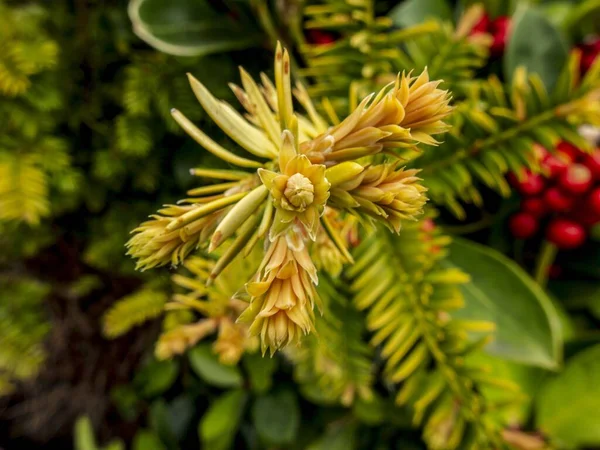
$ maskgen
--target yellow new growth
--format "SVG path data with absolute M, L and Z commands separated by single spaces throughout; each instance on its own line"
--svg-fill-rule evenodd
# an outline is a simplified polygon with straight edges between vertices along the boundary
M 192 90 L 209 116 L 247 155 L 243 156 L 218 144 L 178 111 L 172 110 L 173 117 L 192 138 L 208 151 L 241 170 L 192 169 L 191 174 L 222 181 L 188 191 L 191 197 L 167 207 L 137 228 L 128 244 L 130 254 L 137 259 L 140 269 L 180 263 L 194 250 L 214 252 L 225 242 L 229 242 L 205 280 L 210 285 L 234 259 L 250 254 L 257 243 L 267 238 L 268 249 L 255 277 L 246 287 L 251 302 L 241 318 L 250 322 L 250 333 L 260 336 L 263 350 L 278 350 L 314 330 L 317 272 L 310 255 L 310 248 L 319 235 L 319 245 L 331 250 L 314 255 L 340 255 L 342 261 L 353 262 L 344 239 L 339 233 L 340 225 L 323 216 L 326 206 L 332 207 L 330 216 L 344 223 L 346 209 L 361 217 L 373 217 L 398 232 L 403 219 L 412 219 L 421 212 L 426 199 L 415 170 L 399 169 L 395 149 L 414 148 L 420 144 L 436 145 L 435 136 L 448 130 L 444 120 L 451 112 L 449 92 L 438 89 L 439 81 L 430 81 L 426 70 L 418 77 L 402 74 L 376 94 L 368 95 L 349 116 L 333 127 L 318 113 L 303 85 L 299 84 L 292 90 L 289 53 L 278 44 L 275 54 L 275 83 L 262 73 L 258 84 L 244 69 L 240 69 L 241 86 L 229 84 L 245 111 L 243 116 L 226 103 L 216 99 L 200 81 L 189 75 Z M 161 342 L 165 354 L 178 347 L 177 336 L 188 344 L 201 336 L 209 326 L 189 325 Z M 368 157 L 382 153 L 397 161 L 373 165 Z M 219 335 L 222 342 L 234 342 L 236 334 L 230 330 Z M 294 97 L 307 113 L 302 115 L 294 110 Z M 324 264 L 339 272 L 340 268 L 329 260 Z

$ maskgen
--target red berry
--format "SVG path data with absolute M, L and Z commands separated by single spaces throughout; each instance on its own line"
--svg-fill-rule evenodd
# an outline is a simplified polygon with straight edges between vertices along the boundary
M 538 197 L 531 197 L 527 198 L 523 198 L 521 202 L 521 210 L 530 214 L 537 218 L 540 218 L 547 214 L 548 208 L 545 202 L 542 198 Z
M 521 239 L 526 239 L 532 237 L 537 232 L 538 228 L 538 222 L 536 218 L 532 215 L 528 213 L 524 212 L 520 212 L 515 214 L 510 218 L 509 225 L 510 230 L 514 237 Z
M 585 74 L 591 67 L 600 51 L 600 37 L 595 40 L 590 42 L 583 43 L 577 47 L 581 50 L 581 54 L 580 69 L 582 74 Z
M 309 43 L 319 45 L 323 45 L 330 44 L 336 41 L 337 37 L 332 33 L 327 31 L 316 29 L 311 29 L 307 31 L 307 39 Z
M 570 220 L 564 219 L 554 219 L 548 226 L 546 233 L 546 238 L 560 249 L 573 249 L 579 247 L 584 243 L 586 236 L 584 228 L 579 224 Z
M 571 196 L 565 193 L 556 187 L 549 187 L 544 194 L 544 200 L 547 207 L 551 210 L 555 212 L 564 212 L 570 210 L 574 203 L 574 198 Z
M 586 208 L 582 207 L 583 208 L 573 210 L 571 214 L 572 219 L 579 223 L 585 227 L 591 227 L 596 224 L 600 222 L 600 214 L 596 213 L 596 212 Z
M 563 153 L 559 152 L 555 155 L 549 154 L 543 161 L 542 165 L 546 172 L 549 178 L 556 178 L 564 172 L 568 166 L 570 162 L 569 157 Z
M 600 215 L 600 187 L 597 187 L 591 191 L 587 197 L 586 202 L 586 206 L 592 211 L 598 215 Z
M 504 51 L 511 22 L 509 17 L 505 16 L 500 16 L 493 21 L 491 25 L 491 29 L 493 37 L 493 42 L 491 48 L 491 53 L 496 56 L 502 55 Z
M 544 178 L 539 174 L 534 174 L 528 171 L 527 171 L 525 175 L 523 180 L 517 182 L 516 186 L 520 193 L 527 196 L 533 196 L 538 194 L 542 192 L 545 186 Z
M 581 154 L 581 152 L 578 148 L 566 141 L 561 141 L 557 146 L 556 150 L 568 156 L 571 161 L 576 161 Z
M 590 171 L 595 180 L 600 180 L 600 149 L 596 149 L 592 154 L 587 154 L 582 157 L 583 161 L 582 162 Z
M 478 21 L 472 29 L 470 34 L 473 35 L 475 34 L 486 33 L 489 31 L 491 21 L 490 20 L 488 15 L 487 14 L 483 14 L 479 21 Z
M 568 192 L 575 194 L 581 194 L 587 191 L 592 186 L 592 175 L 589 169 L 585 166 L 581 164 L 576 163 L 569 166 L 565 172 L 560 176 L 559 181 L 562 188 Z

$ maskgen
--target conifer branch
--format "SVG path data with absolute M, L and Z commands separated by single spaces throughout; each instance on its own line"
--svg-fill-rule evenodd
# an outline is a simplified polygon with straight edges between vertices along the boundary
M 402 383 L 395 401 L 400 405 L 409 404 L 413 407 L 415 424 L 423 426 L 424 437 L 431 448 L 469 448 L 474 445 L 484 448 L 502 448 L 501 432 L 504 425 L 488 414 L 490 406 L 479 390 L 481 385 L 501 385 L 511 389 L 516 389 L 511 383 L 488 376 L 485 367 L 473 366 L 464 362 L 468 355 L 485 345 L 489 340 L 485 337 L 478 341 L 468 342 L 467 331 L 489 332 L 494 328 L 492 323 L 460 321 L 451 318 L 451 311 L 462 308 L 464 300 L 457 285 L 468 280 L 467 275 L 453 268 L 446 268 L 444 264 L 445 246 L 449 240 L 435 229 L 430 218 L 421 223 L 404 227 L 399 237 L 393 239 L 382 230 L 368 237 L 355 251 L 356 264 L 346 271 L 354 296 L 354 303 L 358 309 L 367 311 L 366 324 L 372 335 L 370 344 L 381 348 L 381 354 L 385 361 L 384 377 L 395 383 Z M 515 401 L 521 400 L 516 393 Z

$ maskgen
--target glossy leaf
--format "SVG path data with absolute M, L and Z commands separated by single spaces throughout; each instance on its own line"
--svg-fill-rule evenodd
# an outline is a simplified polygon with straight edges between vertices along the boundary
M 132 450 L 146 450 L 150 449 L 155 450 L 166 450 L 164 445 L 157 436 L 153 432 L 146 430 L 139 430 L 136 434 L 133 440 Z
M 119 385 L 110 390 L 110 399 L 117 409 L 119 413 L 125 420 L 130 421 L 134 420 L 139 413 L 140 406 L 140 399 L 138 394 L 134 388 L 130 385 Z
M 246 394 L 240 390 L 234 390 L 224 394 L 211 404 L 208 410 L 201 419 L 198 430 L 200 438 L 204 448 L 208 448 L 216 450 L 229 448 L 237 430 L 243 411 L 244 405 L 246 401 Z
M 128 9 L 134 32 L 143 40 L 160 51 L 177 56 L 196 56 L 251 47 L 257 43 L 257 34 L 252 30 L 248 30 L 238 22 L 221 13 L 214 10 L 208 1 L 204 0 L 131 0 Z
M 296 437 L 300 422 L 300 415 L 298 403 L 294 393 L 286 390 L 268 394 L 264 396 L 257 398 L 253 406 L 252 413 L 254 425 L 259 436 L 265 443 L 275 445 L 290 444 Z
M 585 0 L 576 5 L 571 4 L 570 9 L 564 20 L 564 26 L 571 34 L 579 36 L 584 36 L 588 34 L 598 34 L 600 31 L 600 0 Z
M 185 438 L 188 428 L 195 413 L 195 407 L 194 400 L 190 397 L 185 395 L 181 395 L 169 403 L 167 409 L 167 420 L 175 438 L 179 441 L 181 441 Z
M 389 405 L 380 397 L 375 393 L 372 398 L 368 400 L 368 401 L 359 396 L 354 401 L 352 407 L 353 415 L 361 422 L 370 425 L 377 425 L 383 423 L 389 413 L 388 408 Z
M 118 440 L 114 440 L 105 445 L 102 450 L 126 450 L 125 444 L 122 441 Z M 156 449 L 159 450 L 161 449 Z
M 277 367 L 277 358 L 272 358 L 262 357 L 260 353 L 255 353 L 253 354 L 245 354 L 242 361 L 249 378 L 252 390 L 258 393 L 264 393 L 270 389 L 273 383 L 272 377 Z
M 169 407 L 163 398 L 160 398 L 152 403 L 150 407 L 149 420 L 152 430 L 169 449 L 173 449 L 177 448 L 177 437 L 171 425 L 171 422 L 169 418 Z
M 351 450 L 356 448 L 356 426 L 352 423 L 346 423 L 334 424 L 328 428 L 323 436 L 309 446 L 307 450 Z
M 508 424 L 524 424 L 528 419 L 534 406 L 533 401 L 543 382 L 551 372 L 541 368 L 505 360 L 483 352 L 476 352 L 467 357 L 467 362 L 474 366 L 487 367 L 494 376 L 500 379 L 509 381 L 519 386 L 523 396 L 515 399 L 514 393 L 491 386 L 481 386 L 482 393 L 488 401 L 497 403 L 514 402 L 501 409 L 501 414 Z
M 395 26 L 400 27 L 407 27 L 422 23 L 428 19 L 439 19 L 444 21 L 451 20 L 453 15 L 451 8 L 447 0 L 409 0 L 401 2 L 394 8 L 390 11 L 389 16 L 392 20 Z
M 566 62 L 568 54 L 568 44 L 558 28 L 557 28 L 537 9 L 531 7 L 520 10 L 513 18 L 512 27 L 504 57 L 504 70 L 506 78 L 510 81 L 517 67 L 523 66 L 530 72 L 538 73 L 547 88 L 551 89 L 555 84 L 562 69 Z
M 460 318 L 491 321 L 496 324 L 495 340 L 485 348 L 492 354 L 510 360 L 555 370 L 559 365 L 561 358 L 562 338 L 560 334 L 560 321 L 550 299 L 540 287 L 513 261 L 492 249 L 457 237 L 450 246 L 450 262 L 472 276 L 470 281 L 461 287 L 465 299 L 466 307 L 456 312 L 453 316 Z
M 94 434 L 92 425 L 90 420 L 88 416 L 83 416 L 78 418 L 75 424 L 74 431 L 74 444 L 75 450 L 98 450 Z
M 568 361 L 563 372 L 549 380 L 543 387 L 537 400 L 536 409 L 537 427 L 558 443 L 566 447 L 595 447 L 600 445 L 600 414 L 598 414 L 598 400 L 600 396 L 600 345 L 596 345 L 578 354 Z
M 235 366 L 228 366 L 220 363 L 217 356 L 213 352 L 210 344 L 201 344 L 190 350 L 188 354 L 189 360 L 192 368 L 197 375 L 209 384 L 223 388 L 230 387 L 237 387 L 241 386 L 243 380 L 239 369 Z
M 178 374 L 178 366 L 176 362 L 172 360 L 160 361 L 153 360 L 142 368 L 136 375 L 134 379 L 133 384 L 141 396 L 147 398 L 158 396 L 170 388 L 176 379 Z

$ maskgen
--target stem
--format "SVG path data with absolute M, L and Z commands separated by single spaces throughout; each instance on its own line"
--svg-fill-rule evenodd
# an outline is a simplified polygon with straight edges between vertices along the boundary
M 470 148 L 460 151 L 454 152 L 450 157 L 440 160 L 422 168 L 422 173 L 428 173 L 448 167 L 461 160 L 479 153 L 481 149 L 497 145 L 502 142 L 509 140 L 519 135 L 523 132 L 532 129 L 549 120 L 557 116 L 558 107 L 544 112 L 504 131 L 484 139 L 477 140 Z
M 555 259 L 558 250 L 556 246 L 548 241 L 544 241 L 541 247 L 541 250 L 537 260 L 535 269 L 534 274 L 534 279 L 541 287 L 545 287 L 548 279 L 549 269 L 553 263 Z
M 269 10 L 267 2 L 264 0 L 251 0 L 250 4 L 256 15 L 270 42 L 271 51 L 276 47 L 277 42 L 281 42 L 284 46 L 286 41 L 280 34 Z M 295 71 L 294 76 L 299 82 L 304 82 L 304 78 L 298 73 L 297 69 L 301 67 L 294 56 L 293 52 L 289 53 L 292 69 Z
M 492 225 L 494 221 L 492 216 L 487 214 L 479 220 L 475 222 L 463 225 L 442 225 L 441 228 L 445 234 L 446 233 L 456 235 L 461 235 L 473 233 L 487 228 Z
M 267 3 L 263 0 L 252 0 L 250 3 L 254 10 L 263 29 L 266 33 L 270 41 L 272 47 L 273 49 L 279 38 L 279 36 L 268 9 Z

